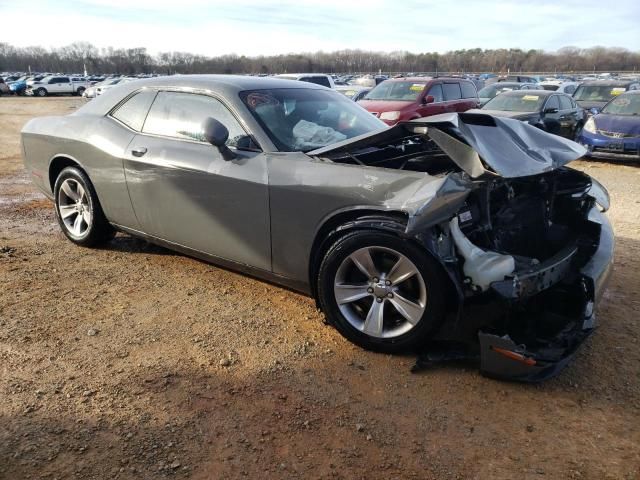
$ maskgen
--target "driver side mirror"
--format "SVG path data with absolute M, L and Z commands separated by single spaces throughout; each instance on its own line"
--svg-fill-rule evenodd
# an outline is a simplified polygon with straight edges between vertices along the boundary
M 596 107 L 592 107 L 589 111 L 592 115 L 596 115 L 600 113 L 600 109 L 599 109 Z
M 222 123 L 211 117 L 209 117 L 204 121 L 203 128 L 203 134 L 206 141 L 218 148 L 224 160 L 229 161 L 235 159 L 236 155 L 227 147 L 226 143 L 229 136 L 229 131 Z
M 434 96 L 430 95 L 427 95 L 424 99 L 423 104 L 428 104 L 436 102 Z

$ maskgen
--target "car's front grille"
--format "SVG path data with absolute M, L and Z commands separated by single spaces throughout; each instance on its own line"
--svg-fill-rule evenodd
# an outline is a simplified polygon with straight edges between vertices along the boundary
M 598 130 L 597 133 L 612 138 L 631 138 L 640 137 L 640 134 L 636 133 L 631 133 L 611 132 L 602 130 Z

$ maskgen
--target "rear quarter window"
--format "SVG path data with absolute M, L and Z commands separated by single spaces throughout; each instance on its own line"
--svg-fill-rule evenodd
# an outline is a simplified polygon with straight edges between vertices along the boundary
M 572 104 L 572 102 L 570 98 L 566 96 L 561 96 L 559 97 L 561 110 L 569 110 L 574 108 Z
M 156 91 L 141 91 L 128 99 L 128 100 L 112 112 L 111 116 L 115 118 L 132 129 L 137 131 L 141 131 L 150 107 L 156 95 Z
M 446 83 L 442 84 L 444 96 L 445 101 L 449 101 L 458 100 L 462 98 L 461 88 L 459 83 Z
M 464 82 L 460 84 L 461 86 L 462 98 L 477 98 L 477 93 L 474 85 L 469 82 Z

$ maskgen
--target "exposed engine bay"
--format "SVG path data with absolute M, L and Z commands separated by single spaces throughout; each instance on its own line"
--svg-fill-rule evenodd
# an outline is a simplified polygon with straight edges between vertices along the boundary
M 455 338 L 469 338 L 470 345 L 478 338 L 483 372 L 492 376 L 531 380 L 535 381 L 556 372 L 573 353 L 594 327 L 593 313 L 595 286 L 581 271 L 599 247 L 602 225 L 593 219 L 592 211 L 597 208 L 595 198 L 589 194 L 593 184 L 590 177 L 578 171 L 563 167 L 552 172 L 524 178 L 508 179 L 499 178 L 477 182 L 461 208 L 446 226 L 441 226 L 441 238 L 453 245 L 451 266 L 455 275 L 460 275 L 465 297 L 464 321 L 451 322 L 465 332 L 456 331 Z M 504 359 L 508 359 L 509 373 L 504 373 Z

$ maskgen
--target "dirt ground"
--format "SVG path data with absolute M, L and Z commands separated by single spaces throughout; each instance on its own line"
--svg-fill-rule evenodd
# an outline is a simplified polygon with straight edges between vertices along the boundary
M 639 479 L 640 467 L 640 168 L 599 162 L 575 162 L 610 188 L 617 247 L 614 273 L 605 300 L 598 309 L 600 327 L 560 377 L 538 386 L 500 382 L 482 377 L 473 363 L 450 364 L 416 374 L 409 373 L 415 357 L 373 354 L 352 346 L 326 324 L 310 298 L 120 235 L 104 249 L 90 250 L 73 246 L 59 231 L 51 205 L 31 184 L 20 163 L 19 130 L 33 116 L 69 113 L 84 101 L 76 98 L 4 98 L 0 98 L 0 479 L 153 479 L 166 477 L 204 479 L 259 478 L 306 479 Z

